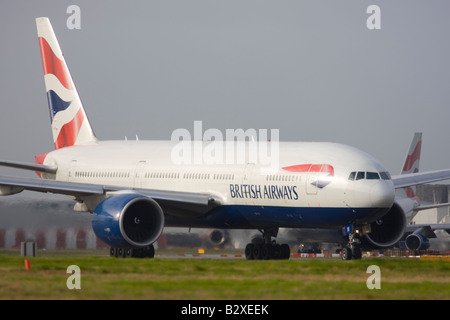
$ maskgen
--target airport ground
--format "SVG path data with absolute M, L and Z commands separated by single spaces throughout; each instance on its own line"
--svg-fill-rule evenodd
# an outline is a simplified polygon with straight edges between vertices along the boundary
M 300 258 L 276 261 L 248 261 L 242 258 L 240 251 L 220 251 L 206 252 L 198 257 L 196 251 L 186 251 L 175 249 L 159 251 L 154 259 L 112 258 L 108 256 L 108 250 L 39 250 L 37 257 L 27 258 L 20 256 L 20 251 L 2 249 L 0 253 L 0 299 L 146 299 L 171 300 L 186 299 L 191 300 L 204 299 L 261 300 L 336 299 L 450 299 L 450 261 L 422 261 L 416 258 L 368 257 L 360 260 L 343 261 L 338 258 Z M 79 267 L 79 282 L 81 289 L 68 289 L 67 282 L 74 273 L 67 273 L 67 268 L 73 264 Z M 375 273 L 368 272 L 369 265 L 379 267 L 380 289 L 368 289 L 367 282 L 373 283 Z M 30 260 L 30 269 L 25 269 L 25 259 Z

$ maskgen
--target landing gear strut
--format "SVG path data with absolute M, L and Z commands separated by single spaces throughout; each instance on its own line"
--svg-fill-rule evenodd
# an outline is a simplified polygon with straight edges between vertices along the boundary
M 370 232 L 370 225 L 364 224 L 365 225 L 357 226 L 349 225 L 344 227 L 342 231 L 344 236 L 348 235 L 349 240 L 347 246 L 342 249 L 341 256 L 342 260 L 361 259 L 362 255 L 360 246 L 361 244 L 360 240 L 360 236 L 361 236 Z
M 290 247 L 286 244 L 276 244 L 275 240 L 271 241 L 271 237 L 276 237 L 278 232 L 278 227 L 273 229 L 265 229 L 262 231 L 263 241 L 262 243 L 250 243 L 246 245 L 245 251 L 245 255 L 247 260 L 258 260 L 281 259 L 289 259 L 290 255 Z
M 130 257 L 143 258 L 153 258 L 155 253 L 154 247 L 153 245 L 149 245 L 141 248 L 128 248 L 114 247 L 110 247 L 110 256 L 113 257 L 119 257 L 126 258 Z
M 352 235 L 349 235 L 349 242 L 347 246 L 342 249 L 341 256 L 342 260 L 361 259 L 362 255 L 360 247 L 360 243 L 359 238 L 357 238 L 354 234 L 350 234 Z

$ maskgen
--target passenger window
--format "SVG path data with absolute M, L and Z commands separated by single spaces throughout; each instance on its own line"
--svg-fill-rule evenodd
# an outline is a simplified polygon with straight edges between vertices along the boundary
M 356 180 L 355 179 L 356 172 L 351 172 L 349 176 L 348 180 L 352 181 Z
M 378 173 L 376 172 L 367 172 L 366 175 L 366 179 L 371 180 L 379 180 L 380 178 Z
M 361 180 L 365 178 L 365 172 L 358 172 L 356 178 L 356 180 Z

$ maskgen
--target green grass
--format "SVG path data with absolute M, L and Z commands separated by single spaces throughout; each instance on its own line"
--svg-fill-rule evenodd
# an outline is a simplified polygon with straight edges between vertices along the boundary
M 343 261 L 336 259 L 295 259 L 287 261 L 255 261 L 220 259 L 216 260 L 194 259 L 122 259 L 99 256 L 97 252 L 82 252 L 67 250 L 58 253 L 40 252 L 38 257 L 30 258 L 32 270 L 26 270 L 24 266 L 25 258 L 9 251 L 0 251 L 0 299 L 281 299 L 285 300 L 298 299 L 450 299 L 450 262 L 438 261 L 419 261 L 414 259 L 396 258 L 368 258 L 357 261 Z M 67 290 L 66 281 L 69 276 L 66 272 L 68 265 L 78 265 L 81 270 L 81 290 Z M 369 276 L 366 272 L 368 265 L 378 265 L 381 270 L 381 290 L 369 290 L 366 285 L 366 281 Z

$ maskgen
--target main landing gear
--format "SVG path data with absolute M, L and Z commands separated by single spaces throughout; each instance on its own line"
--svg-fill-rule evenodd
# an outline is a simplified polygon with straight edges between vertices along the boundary
M 114 247 L 110 247 L 110 256 L 113 257 L 119 257 L 126 258 L 130 257 L 141 258 L 153 258 L 155 253 L 154 247 L 153 245 L 149 245 L 141 248 L 128 248 Z
M 262 231 L 263 241 L 262 243 L 250 243 L 246 245 L 245 251 L 245 255 L 247 260 L 258 260 L 281 259 L 289 259 L 290 255 L 290 247 L 286 244 L 276 244 L 275 240 L 271 241 L 271 237 L 276 237 L 278 232 L 278 227 L 273 229 L 265 229 Z

